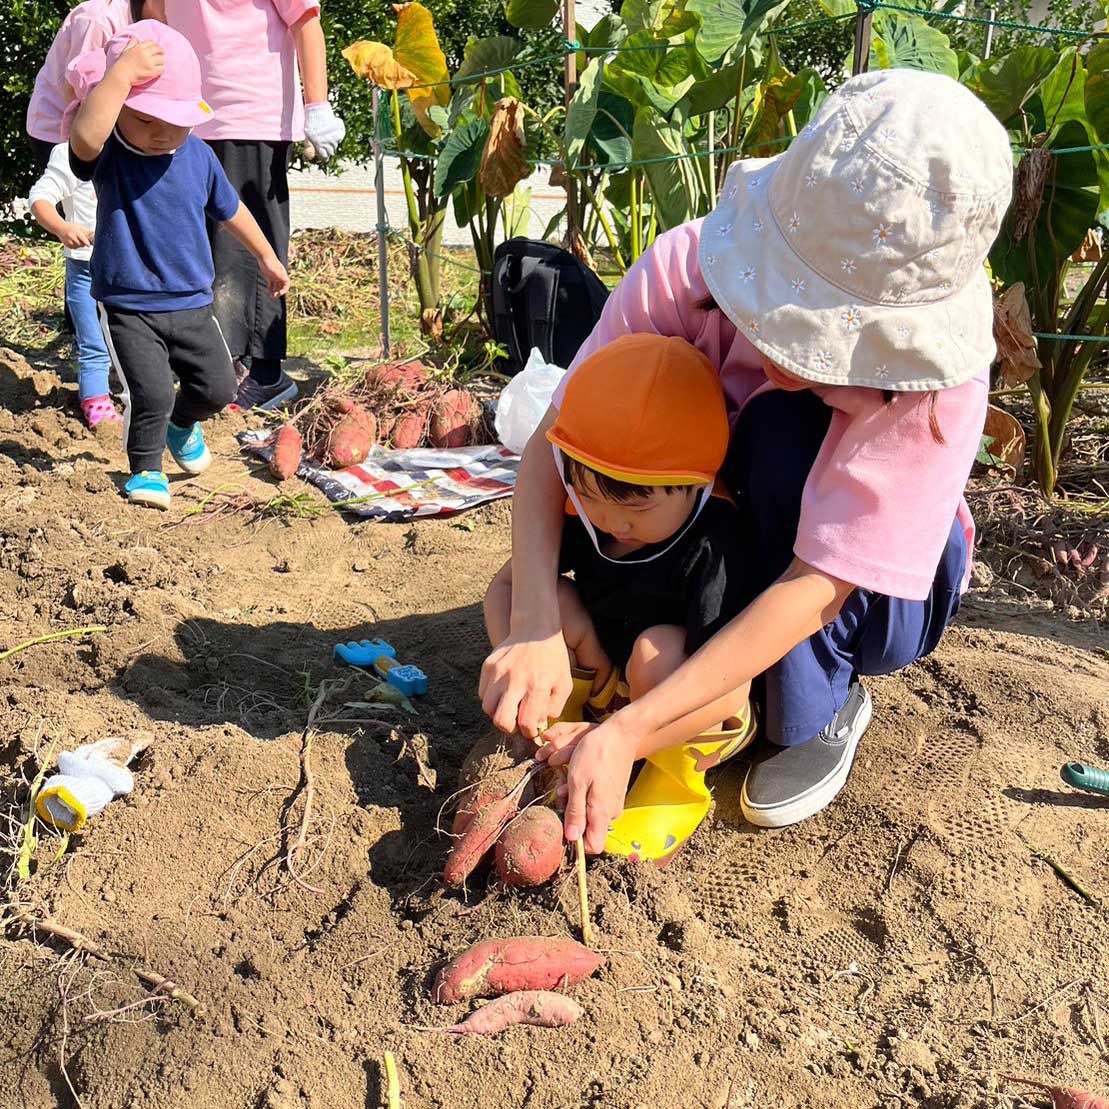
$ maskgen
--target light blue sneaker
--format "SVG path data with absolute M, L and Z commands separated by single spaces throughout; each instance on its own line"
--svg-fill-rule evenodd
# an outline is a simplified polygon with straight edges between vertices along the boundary
M 167 445 L 175 461 L 187 473 L 197 475 L 205 471 L 211 463 L 211 455 L 206 446 L 201 428 L 198 423 L 194 423 L 190 428 L 182 429 L 170 422 L 167 428 Z
M 165 473 L 154 471 L 143 471 L 132 476 L 125 485 L 125 491 L 129 502 L 136 504 L 165 509 L 170 507 L 170 491 L 167 477 Z

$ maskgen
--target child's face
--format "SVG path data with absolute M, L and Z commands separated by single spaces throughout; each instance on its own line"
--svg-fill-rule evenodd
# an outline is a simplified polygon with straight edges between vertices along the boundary
M 117 121 L 120 131 L 127 143 L 149 155 L 161 155 L 170 153 L 181 146 L 190 133 L 190 128 L 171 124 L 124 106 Z
M 586 478 L 581 485 L 575 485 L 574 489 L 589 520 L 596 529 L 612 536 L 620 542 L 647 545 L 662 542 L 679 530 L 689 517 L 696 496 L 700 494 L 703 486 L 682 487 L 670 492 L 656 488 L 639 500 L 621 503 L 603 497 L 590 478 Z
M 811 387 L 811 383 L 793 374 L 779 366 L 763 354 L 762 359 L 764 371 L 769 381 L 780 389 L 787 391 L 801 391 Z

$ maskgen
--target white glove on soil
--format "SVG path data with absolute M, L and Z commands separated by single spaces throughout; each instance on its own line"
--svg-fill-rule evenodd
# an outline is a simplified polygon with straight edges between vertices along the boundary
M 336 115 L 328 102 L 321 102 L 306 105 L 304 127 L 305 137 L 314 147 L 318 157 L 327 160 L 332 156 L 345 136 L 346 130 L 343 121 Z
M 126 761 L 135 753 L 128 741 L 111 738 L 81 746 L 74 751 L 58 754 L 58 772 L 44 783 L 36 799 L 36 808 L 39 816 L 46 822 L 70 832 L 81 830 L 88 818 L 102 811 L 114 798 L 130 792 L 134 785 L 133 773 L 116 759 Z

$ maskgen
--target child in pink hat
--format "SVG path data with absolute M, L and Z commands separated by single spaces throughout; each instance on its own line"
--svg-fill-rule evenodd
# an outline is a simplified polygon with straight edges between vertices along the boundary
M 84 55 L 71 65 L 67 75 L 80 100 L 69 130 L 69 162 L 77 179 L 94 182 L 98 202 L 91 284 L 112 359 L 125 385 L 124 439 L 132 474 L 124 489 L 132 503 L 168 509 L 171 494 L 162 463 L 165 446 L 185 473 L 200 474 L 212 461 L 199 425 L 235 399 L 236 381 L 231 359 L 212 310 L 214 273 L 205 220 L 218 222 L 254 256 L 272 297 L 283 296 L 289 285 L 287 272 L 229 183 L 210 148 L 189 132 L 213 114 L 201 95 L 200 61 L 181 34 L 158 22 L 147 19 L 114 36 L 103 50 Z

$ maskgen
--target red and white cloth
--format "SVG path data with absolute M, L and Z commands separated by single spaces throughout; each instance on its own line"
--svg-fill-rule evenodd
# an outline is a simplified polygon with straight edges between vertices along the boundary
M 399 451 L 377 446 L 363 463 L 340 470 L 331 470 L 310 459 L 303 459 L 296 474 L 319 488 L 333 504 L 345 504 L 347 512 L 391 522 L 415 518 L 452 515 L 513 494 L 520 457 L 499 444 L 451 449 L 419 448 Z M 272 453 L 268 430 L 243 432 L 238 439 L 247 450 L 268 460 Z

